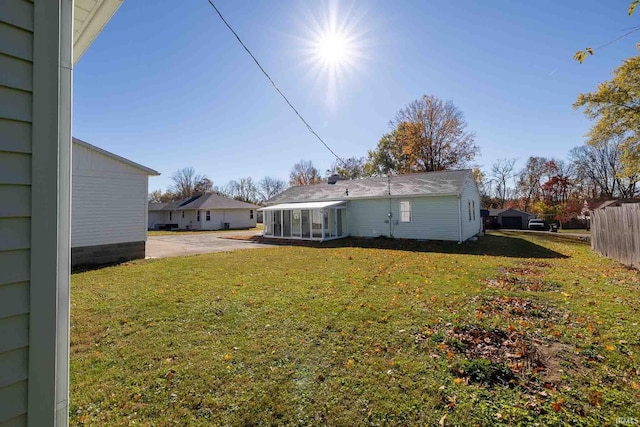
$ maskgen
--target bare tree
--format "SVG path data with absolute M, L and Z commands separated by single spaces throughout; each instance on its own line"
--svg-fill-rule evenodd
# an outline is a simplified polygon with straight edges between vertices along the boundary
M 570 157 L 575 168 L 577 179 L 585 190 L 593 197 L 597 198 L 601 197 L 614 198 L 612 197 L 633 198 L 638 192 L 637 188 L 640 176 L 636 175 L 627 176 L 623 173 L 624 165 L 621 159 L 623 152 L 620 141 L 615 140 L 608 140 L 597 143 L 590 143 L 573 149 L 570 153 Z
M 222 189 L 217 190 L 222 194 L 231 198 L 249 203 L 256 203 L 258 200 L 258 191 L 256 186 L 251 177 L 247 177 L 245 178 L 240 178 L 238 181 L 234 180 L 229 181 Z
M 289 178 L 289 185 L 293 186 L 306 185 L 311 185 L 321 183 L 322 179 L 317 169 L 316 169 L 311 161 L 300 160 L 299 162 L 294 165 L 290 173 Z
M 258 193 L 260 200 L 264 202 L 281 193 L 286 189 L 287 185 L 285 181 L 275 177 L 265 177 L 258 182 Z
M 501 204 L 501 208 L 504 208 L 506 197 L 512 190 L 508 188 L 508 181 L 515 176 L 514 169 L 516 159 L 499 159 L 491 165 L 491 176 L 496 182 L 496 192 Z
M 177 199 L 181 199 L 191 197 L 197 192 L 199 191 L 198 188 L 207 188 L 212 189 L 213 184 L 205 175 L 197 174 L 194 167 L 186 167 L 175 172 L 171 177 L 173 184 L 170 189 L 170 192 L 174 193 Z

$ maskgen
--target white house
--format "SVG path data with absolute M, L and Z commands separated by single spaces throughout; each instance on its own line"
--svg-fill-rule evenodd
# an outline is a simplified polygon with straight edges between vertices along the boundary
M 213 193 L 213 194 L 196 195 L 190 198 L 168 203 L 149 203 L 149 229 L 168 228 L 177 228 L 183 230 L 210 230 L 254 228 L 257 222 L 257 211 L 260 207 Z
M 324 241 L 348 236 L 373 237 L 384 236 L 398 238 L 436 240 L 464 241 L 481 233 L 480 195 L 471 170 L 455 170 L 349 180 L 330 180 L 325 184 L 292 187 L 267 202 L 267 207 L 261 209 L 264 214 L 264 236 L 270 238 L 301 239 Z
M 120 5 L 122 0 L 74 0 L 45 1 L 3 0 L 0 10 L 0 338 L 0 426 L 66 426 L 68 417 L 68 390 L 71 179 L 71 133 L 73 66 L 104 27 Z
M 72 265 L 103 264 L 133 259 L 144 258 L 147 235 L 147 212 L 148 176 L 158 176 L 158 172 L 78 139 L 73 138 L 72 187 L 72 228 L 71 233 Z

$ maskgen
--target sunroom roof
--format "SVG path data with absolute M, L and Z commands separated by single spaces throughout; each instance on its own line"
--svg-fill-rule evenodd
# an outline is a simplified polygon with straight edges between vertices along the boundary
M 264 208 L 258 209 L 260 211 L 283 210 L 306 209 L 319 209 L 338 205 L 346 203 L 345 201 L 330 201 L 326 202 L 314 202 L 292 203 L 287 203 L 269 206 Z

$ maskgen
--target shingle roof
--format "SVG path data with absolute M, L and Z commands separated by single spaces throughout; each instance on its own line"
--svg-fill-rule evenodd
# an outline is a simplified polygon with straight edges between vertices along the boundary
M 523 211 L 511 208 L 507 208 L 509 209 L 488 209 L 489 213 L 489 216 L 497 216 L 504 213 L 508 211 L 516 212 L 521 214 L 530 215 L 528 216 L 535 215 L 530 213 Z
M 387 177 L 378 177 L 339 181 L 334 184 L 324 184 L 290 187 L 282 193 L 268 200 L 267 205 L 286 203 L 359 199 L 388 197 L 390 192 L 392 196 L 430 196 L 457 195 L 462 193 L 463 186 L 467 179 L 472 178 L 470 169 L 421 173 L 392 176 L 388 179 Z
M 192 200 L 182 204 L 177 208 L 178 210 L 199 209 L 258 209 L 259 206 L 229 198 L 218 194 L 206 194 L 195 198 Z
M 151 211 L 162 211 L 164 207 L 168 205 L 168 203 L 159 203 L 149 202 L 148 210 Z

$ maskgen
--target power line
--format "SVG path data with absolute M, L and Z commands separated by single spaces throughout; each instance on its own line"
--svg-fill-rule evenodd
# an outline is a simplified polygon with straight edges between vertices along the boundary
M 253 60 L 261 71 L 266 77 L 274 88 L 280 95 L 299 118 L 304 123 L 307 128 L 324 146 L 337 160 L 346 165 L 345 161 L 332 150 L 328 145 L 316 132 L 297 110 L 283 93 L 277 86 L 275 82 L 265 70 L 260 63 L 240 38 L 234 29 L 229 24 L 215 5 L 211 0 L 207 0 L 212 7 L 226 26 L 233 34 L 238 41 Z

